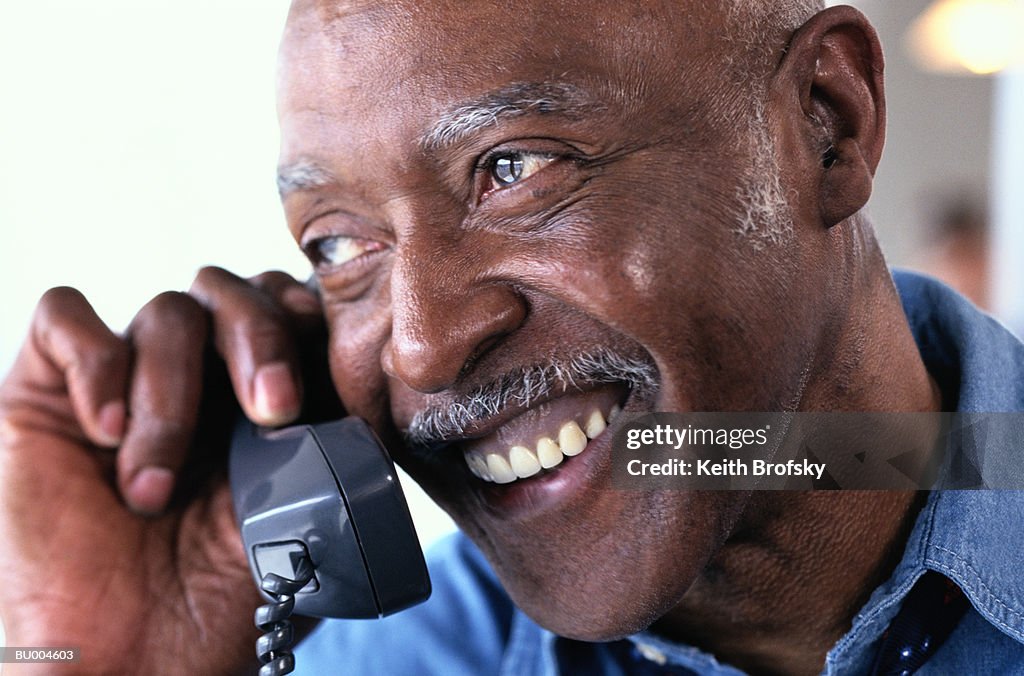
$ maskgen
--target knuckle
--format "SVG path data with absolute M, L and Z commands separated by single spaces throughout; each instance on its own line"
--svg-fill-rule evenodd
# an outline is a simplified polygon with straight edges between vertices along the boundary
M 188 452 L 194 429 L 192 424 L 183 418 L 160 416 L 137 420 L 125 441 L 125 454 L 119 459 L 133 464 L 148 464 L 155 461 L 165 461 L 183 457 Z
M 113 334 L 95 314 L 85 297 L 77 290 L 70 287 L 56 287 L 47 291 L 40 300 L 30 338 L 42 353 L 54 357 L 68 369 L 89 372 L 104 372 L 121 367 L 127 362 L 128 349 L 124 341 Z
M 189 295 L 181 292 L 169 291 L 160 294 L 151 300 L 140 313 L 136 322 L 145 329 L 152 329 L 158 327 L 160 331 L 177 330 L 191 331 L 198 326 L 205 326 L 206 314 L 203 308 Z
M 16 417 L 7 411 L 5 406 L 0 406 L 0 454 L 22 448 L 31 448 L 34 440 L 31 428 L 19 422 Z M 7 462 L 7 459 L 0 455 L 0 462 Z
M 41 297 L 37 305 L 36 317 L 37 321 L 52 322 L 57 316 L 76 311 L 87 302 L 82 293 L 76 289 L 66 286 L 59 286 L 48 289 Z
M 147 436 L 153 439 L 165 439 L 178 440 L 189 437 L 192 432 L 192 422 L 183 412 L 161 412 L 148 418 Z
M 205 299 L 215 290 L 226 282 L 234 277 L 232 274 L 223 268 L 216 266 L 204 266 L 197 272 L 190 289 L 190 294 Z
M 295 279 L 290 275 L 280 270 L 269 270 L 261 273 L 249 278 L 249 283 L 258 288 L 275 288 L 297 283 Z

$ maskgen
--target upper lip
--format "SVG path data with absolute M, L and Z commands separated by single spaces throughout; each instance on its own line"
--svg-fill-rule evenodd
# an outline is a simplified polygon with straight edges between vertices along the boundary
M 432 395 L 420 404 L 425 404 L 404 428 L 407 448 L 417 455 L 427 457 L 454 444 L 489 437 L 540 406 L 569 397 L 586 396 L 595 390 L 624 388 L 628 392 L 652 384 L 654 366 L 645 360 L 603 346 L 589 350 L 583 350 L 538 364 L 528 365 L 499 373 L 488 380 L 464 383 L 464 387 Z
M 433 441 L 420 448 L 425 452 L 435 453 L 459 443 L 484 438 L 496 433 L 503 427 L 523 414 L 548 402 L 556 400 L 568 395 L 586 394 L 602 387 L 608 387 L 609 383 L 599 383 L 578 387 L 568 386 L 555 388 L 547 394 L 532 400 L 527 404 L 511 403 L 495 414 L 482 418 L 477 418 L 464 428 L 461 434 L 447 436 Z
M 483 438 L 495 433 L 503 426 L 526 412 L 543 404 L 568 394 L 572 390 L 557 388 L 556 391 L 530 401 L 528 405 L 514 403 L 506 406 L 496 414 L 474 420 L 466 426 L 461 434 L 447 436 L 437 440 L 429 445 L 431 449 L 437 450 L 460 442 Z M 583 393 L 596 388 L 593 387 L 574 390 Z

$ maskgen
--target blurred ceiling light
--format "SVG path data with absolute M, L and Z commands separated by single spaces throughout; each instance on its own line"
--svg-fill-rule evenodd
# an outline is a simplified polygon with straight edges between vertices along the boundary
M 925 69 L 939 72 L 960 73 L 991 74 L 1012 66 L 1024 64 L 1024 0 L 936 0 L 912 22 L 907 37 L 907 44 L 916 61 Z

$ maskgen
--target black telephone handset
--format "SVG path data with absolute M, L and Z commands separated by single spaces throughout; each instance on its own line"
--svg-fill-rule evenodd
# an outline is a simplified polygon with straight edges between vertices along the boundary
M 257 624 L 265 633 L 256 644 L 263 665 L 260 674 L 285 674 L 295 667 L 289 648 L 293 631 L 287 619 L 292 612 L 317 617 L 352 618 L 380 618 L 424 601 L 430 594 L 430 581 L 409 511 L 390 457 L 365 421 L 352 417 L 330 422 L 265 431 L 242 419 L 236 427 L 231 444 L 229 474 L 237 518 L 253 575 L 271 603 L 257 610 Z

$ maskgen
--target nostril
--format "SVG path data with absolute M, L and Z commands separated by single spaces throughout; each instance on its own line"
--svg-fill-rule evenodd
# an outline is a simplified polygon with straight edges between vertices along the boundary
M 488 338 L 481 342 L 477 348 L 467 359 L 460 370 L 459 377 L 463 376 L 471 371 L 477 362 L 507 335 L 505 332 L 500 335 L 496 335 Z

